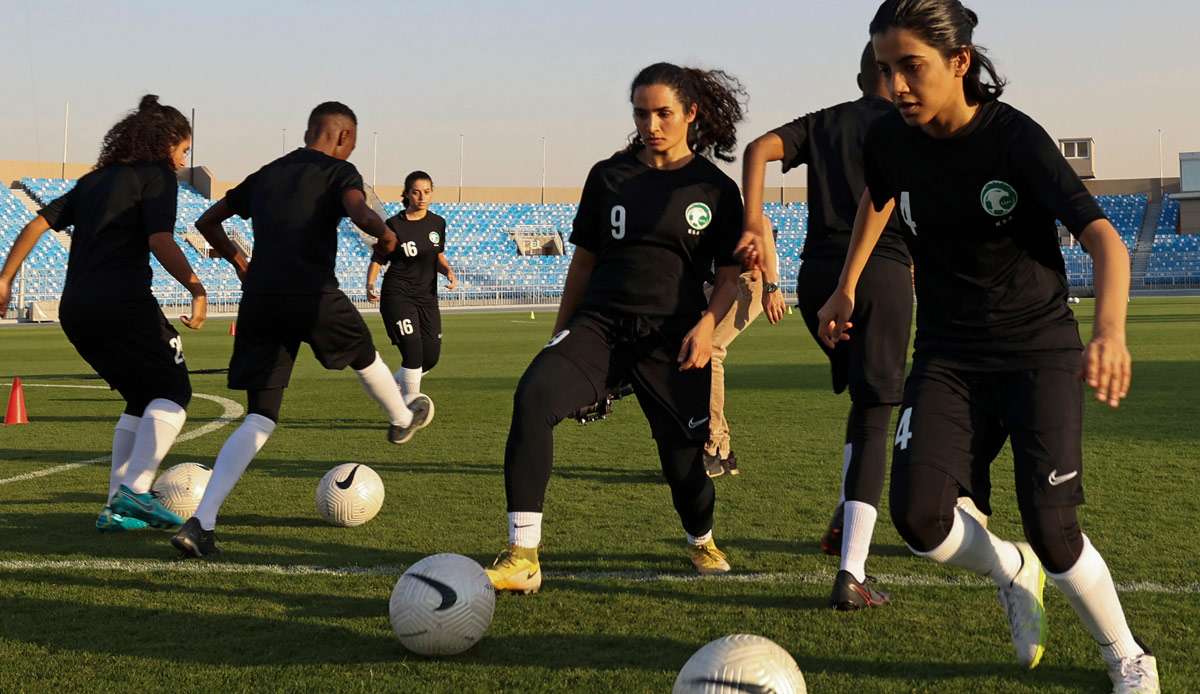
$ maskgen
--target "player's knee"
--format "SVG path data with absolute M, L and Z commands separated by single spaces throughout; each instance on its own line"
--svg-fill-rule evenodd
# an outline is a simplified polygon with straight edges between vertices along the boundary
M 550 404 L 554 398 L 557 378 L 544 367 L 544 362 L 535 362 L 522 376 L 514 393 L 513 402 L 514 422 L 555 425 L 560 420 L 554 414 Z
M 953 504 L 948 508 L 943 508 L 936 498 L 924 498 L 909 494 L 898 494 L 894 486 L 889 505 L 893 524 L 907 545 L 914 550 L 921 552 L 931 551 L 945 540 L 953 523 Z
M 267 418 L 276 424 L 279 420 L 283 396 L 283 388 L 274 388 L 265 390 L 248 391 L 248 414 L 252 414 Z
M 373 365 L 376 360 L 379 356 L 372 342 L 367 339 L 360 347 L 350 365 L 355 371 L 361 371 Z
M 430 372 L 438 363 L 440 359 L 440 351 L 435 349 L 424 349 L 425 354 L 420 368 L 422 368 L 424 373 Z
M 1075 565 L 1084 548 L 1084 538 L 1078 519 L 1075 507 L 1068 507 L 1022 508 L 1021 513 L 1025 537 L 1047 571 L 1061 575 Z

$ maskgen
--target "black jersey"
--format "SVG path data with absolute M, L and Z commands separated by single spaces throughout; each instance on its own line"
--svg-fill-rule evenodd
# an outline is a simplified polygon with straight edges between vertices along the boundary
M 570 241 L 598 257 L 580 306 L 613 310 L 630 314 L 670 316 L 700 314 L 707 305 L 703 287 L 714 266 L 738 265 L 732 254 L 740 237 L 743 207 L 738 186 L 712 163 L 700 155 L 678 170 L 658 170 L 645 165 L 634 154 L 622 152 L 593 166 L 585 182 Z
M 1005 103 L 993 102 L 981 106 L 972 122 L 955 138 L 935 139 L 904 123 L 898 112 L 879 120 L 868 135 L 865 152 L 866 180 L 877 210 L 895 198 L 899 215 L 912 232 L 918 302 L 915 359 L 932 358 L 957 367 L 992 370 L 1047 366 L 1077 367 L 1081 345 L 1076 320 L 1067 305 L 1068 286 L 1057 234 L 1057 218 L 1076 236 L 1104 214 L 1046 132 L 1032 119 Z
M 383 278 L 382 291 L 386 294 L 400 295 L 417 302 L 436 302 L 437 294 L 438 256 L 445 251 L 446 235 L 446 222 L 444 218 L 429 211 L 422 219 L 412 221 L 402 212 L 387 220 L 387 225 L 395 232 L 398 242 L 394 251 L 385 259 L 389 266 Z
M 863 146 L 870 126 L 880 118 L 896 110 L 891 102 L 879 97 L 871 96 L 847 102 L 806 115 L 772 131 L 784 144 L 783 172 L 807 163 L 808 207 L 808 229 L 801 257 L 806 260 L 820 258 L 845 260 L 859 202 L 866 186 L 863 171 Z M 902 229 L 894 215 L 889 221 L 872 255 L 910 264 L 910 257 Z
M 338 223 L 347 215 L 341 200 L 346 189 L 363 189 L 363 180 L 354 165 L 309 148 L 300 148 L 264 166 L 226 194 L 225 198 L 234 213 L 253 222 L 254 244 L 252 258 L 243 287 L 243 292 L 266 294 L 311 294 L 337 290 L 338 284 L 335 274 Z
M 53 229 L 63 230 L 74 224 L 65 284 L 62 297 L 63 302 L 102 303 L 117 300 L 144 299 L 152 300 L 148 237 L 156 233 L 173 233 L 176 220 L 178 181 L 166 162 L 125 165 L 111 165 L 91 172 L 80 178 L 74 188 L 39 211 Z

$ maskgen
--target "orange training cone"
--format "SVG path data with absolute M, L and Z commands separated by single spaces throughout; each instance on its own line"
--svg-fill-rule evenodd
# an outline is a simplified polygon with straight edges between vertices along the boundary
M 228 332 L 229 336 L 236 336 L 236 322 L 232 322 L 229 327 L 229 331 Z
M 4 423 L 6 426 L 10 425 L 25 424 L 29 423 L 25 402 L 22 383 L 20 378 L 16 377 L 13 382 Z

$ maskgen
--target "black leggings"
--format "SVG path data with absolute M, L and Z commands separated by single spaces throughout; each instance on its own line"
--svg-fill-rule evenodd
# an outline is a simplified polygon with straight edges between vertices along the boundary
M 889 423 L 893 407 L 889 405 L 862 405 L 853 403 L 848 417 L 845 441 L 850 447 L 850 459 L 844 482 L 845 500 L 863 502 L 877 508 L 881 499 L 884 481 L 889 443 Z
M 935 467 L 927 465 L 893 465 L 890 494 L 892 520 L 904 541 L 913 549 L 920 552 L 928 552 L 940 545 L 947 537 L 953 524 L 956 502 L 961 488 L 954 478 Z M 1036 506 L 1018 499 L 1025 537 L 1047 570 L 1053 573 L 1062 573 L 1073 567 L 1083 550 L 1083 537 L 1074 506 Z
M 553 428 L 567 416 L 601 397 L 581 370 L 572 362 L 559 354 L 542 353 L 531 365 L 520 380 L 513 399 L 513 414 L 505 452 L 505 484 L 508 512 L 541 512 L 553 462 Z M 704 472 L 702 461 L 703 441 L 689 441 L 681 432 L 674 437 L 663 433 L 656 440 L 663 473 L 670 487 L 675 508 L 686 532 L 699 537 L 712 530 L 715 493 L 712 482 Z M 665 415 L 659 404 L 639 390 L 638 399 L 648 419 L 654 420 Z

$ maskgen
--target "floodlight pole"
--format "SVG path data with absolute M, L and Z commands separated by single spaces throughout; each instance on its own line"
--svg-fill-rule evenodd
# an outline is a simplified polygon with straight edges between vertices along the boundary
M 195 109 L 191 108 L 191 115 L 192 144 L 189 152 L 190 160 L 189 173 L 190 183 L 194 188 L 195 180 L 195 166 L 194 162 L 195 156 L 195 136 L 196 132 L 195 117 Z
M 65 179 L 65 166 L 67 161 L 68 153 L 69 123 L 69 100 L 65 102 L 64 121 L 63 152 L 62 158 L 62 162 L 60 174 L 61 178 Z
M 542 158 L 541 181 L 541 204 L 545 205 L 545 194 L 547 175 L 547 137 L 541 137 L 542 147 Z
M 372 186 L 373 188 L 377 186 L 377 171 L 378 149 L 378 138 L 379 134 L 378 131 L 373 131 L 374 139 L 373 165 L 372 168 Z
M 463 185 L 464 145 L 464 135 L 459 133 L 459 153 L 458 202 L 462 203 Z
M 1158 130 L 1158 149 L 1160 170 L 1159 175 L 1160 193 L 1161 199 L 1166 197 L 1163 193 L 1164 169 L 1164 156 L 1163 131 L 1160 127 Z
M 286 135 L 287 129 L 283 127 L 281 138 L 281 156 L 286 154 Z

